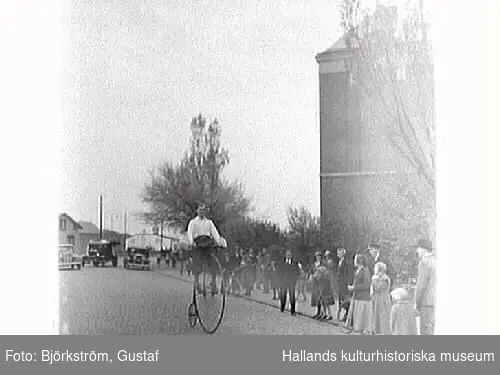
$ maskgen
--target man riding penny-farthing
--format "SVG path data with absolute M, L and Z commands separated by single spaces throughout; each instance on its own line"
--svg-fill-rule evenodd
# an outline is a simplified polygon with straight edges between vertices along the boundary
M 188 243 L 192 250 L 194 282 L 193 287 L 193 298 L 188 310 L 188 316 L 190 324 L 194 327 L 198 321 L 206 333 L 214 333 L 222 322 L 225 307 L 226 297 L 226 287 L 224 284 L 223 269 L 217 255 L 218 250 L 227 246 L 225 239 L 220 236 L 213 222 L 206 217 L 206 206 L 202 204 L 198 207 L 197 216 L 189 222 L 187 235 Z

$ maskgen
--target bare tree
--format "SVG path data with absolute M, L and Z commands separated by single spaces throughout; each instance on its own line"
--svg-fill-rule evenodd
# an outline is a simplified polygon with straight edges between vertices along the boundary
M 266 221 L 249 218 L 229 221 L 224 226 L 226 238 L 231 244 L 246 248 L 253 248 L 258 249 L 267 248 L 274 245 L 279 246 L 283 244 L 285 240 L 285 235 L 276 224 Z
M 424 221 L 427 234 L 434 239 L 435 233 L 435 162 L 434 73 L 431 42 L 428 38 L 428 25 L 424 16 L 422 0 L 408 0 L 405 9 L 377 4 L 376 9 L 371 9 L 361 0 L 344 0 L 340 9 L 342 27 L 345 32 L 346 42 L 353 52 L 347 64 L 352 83 L 360 86 L 362 121 L 370 123 L 374 129 L 386 138 L 401 161 L 402 169 L 407 172 L 399 176 L 398 196 L 406 199 L 398 204 L 386 204 L 395 214 L 406 216 L 407 219 Z
M 294 247 L 296 252 L 306 259 L 316 250 L 320 250 L 322 243 L 321 231 L 319 218 L 314 216 L 304 207 L 297 208 L 289 207 L 287 213 L 289 228 L 288 235 L 291 246 Z
M 244 196 L 242 187 L 239 183 L 227 180 L 222 177 L 223 168 L 229 163 L 228 151 L 221 146 L 220 138 L 221 130 L 217 120 L 208 123 L 204 117 L 200 115 L 192 119 L 191 126 L 191 133 L 190 148 L 178 165 L 168 162 L 163 163 L 151 171 L 151 180 L 145 185 L 142 197 L 143 201 L 150 206 L 150 211 L 141 215 L 147 222 L 157 222 L 162 220 L 173 226 L 184 229 L 188 221 L 196 215 L 196 206 L 202 202 L 208 204 L 211 217 L 218 226 L 225 224 L 228 220 L 238 219 L 246 216 L 250 209 L 250 200 Z

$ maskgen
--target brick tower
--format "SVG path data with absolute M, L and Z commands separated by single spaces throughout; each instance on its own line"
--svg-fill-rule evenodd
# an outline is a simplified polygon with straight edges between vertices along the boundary
M 317 55 L 316 60 L 319 65 L 320 115 L 320 178 L 321 220 L 324 225 L 329 225 L 332 221 L 339 220 L 345 223 L 349 223 L 362 217 L 373 217 L 372 213 L 377 211 L 382 197 L 387 197 L 389 187 L 394 186 L 393 182 L 396 175 L 398 159 L 382 134 L 377 133 L 377 129 L 371 120 L 363 118 L 361 107 L 360 85 L 354 81 L 348 71 L 348 60 L 354 56 L 353 50 L 348 48 L 343 36 L 332 47 Z M 356 246 L 355 241 L 344 241 L 344 246 Z

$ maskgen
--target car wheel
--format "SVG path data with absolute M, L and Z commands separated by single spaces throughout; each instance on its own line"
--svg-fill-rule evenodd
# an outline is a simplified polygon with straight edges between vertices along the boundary
M 76 266 L 78 271 L 79 270 L 81 269 L 81 265 L 79 264 Z

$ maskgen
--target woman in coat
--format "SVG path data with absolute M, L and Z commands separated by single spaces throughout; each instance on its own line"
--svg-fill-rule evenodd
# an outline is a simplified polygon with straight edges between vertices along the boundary
M 320 285 L 320 291 L 322 308 L 324 313 L 322 319 L 328 320 L 332 320 L 331 310 L 330 306 L 335 305 L 335 278 L 336 270 L 337 266 L 335 261 L 333 255 L 330 250 L 325 251 L 323 264 L 325 265 L 327 272 L 326 276 L 326 280 Z
M 317 313 L 312 318 L 318 319 L 322 317 L 322 313 L 320 299 L 320 286 L 318 280 L 314 275 L 317 275 L 319 269 L 322 265 L 322 254 L 319 250 L 315 254 L 315 261 L 312 266 L 311 271 L 311 275 L 310 279 L 312 284 L 311 303 L 311 307 L 317 307 Z
M 391 287 L 391 282 L 387 274 L 387 266 L 381 262 L 377 262 L 374 267 L 374 275 L 372 276 L 371 287 L 371 292 L 373 304 L 373 331 L 375 334 L 386 335 L 391 335 L 390 318 L 392 305 L 390 293 Z
M 357 255 L 355 258 L 355 265 L 357 270 L 354 279 L 354 283 L 347 288 L 353 293 L 353 327 L 354 331 L 364 334 L 372 334 L 372 321 L 373 317 L 372 308 L 372 303 L 370 294 L 371 286 L 371 275 L 366 256 L 362 255 Z

